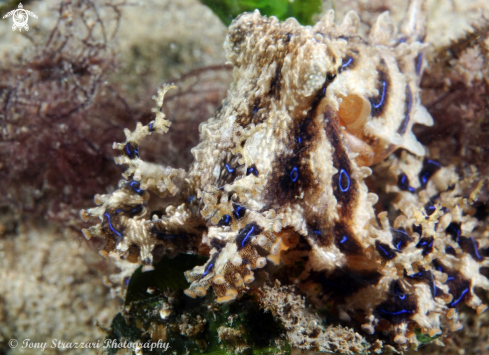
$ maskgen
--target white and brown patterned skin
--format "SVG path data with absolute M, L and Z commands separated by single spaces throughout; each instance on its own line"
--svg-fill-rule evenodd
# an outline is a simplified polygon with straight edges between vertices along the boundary
M 483 306 L 472 290 L 475 285 L 488 288 L 488 280 L 455 273 L 462 264 L 476 270 L 485 262 L 470 255 L 472 241 L 476 249 L 486 243 L 468 240 L 448 264 L 442 262 L 449 237 L 444 230 L 434 231 L 434 223 L 444 214 L 439 210 L 427 218 L 423 215 L 426 192 L 415 194 L 398 189 L 400 213 L 392 230 L 384 212 L 379 215 L 380 226 L 372 208 L 379 198 L 368 192 L 364 179 L 372 173 L 368 166 L 381 161 L 399 147 L 419 156 L 424 156 L 424 150 L 411 131 L 414 124 L 432 125 L 432 119 L 419 101 L 419 80 L 424 20 L 421 1 L 413 1 L 399 35 L 395 35 L 387 13 L 381 14 L 367 39 L 358 35 L 359 19 L 354 12 L 349 12 L 340 27 L 334 24 L 334 12 L 329 12 L 313 27 L 302 27 L 293 18 L 281 23 L 275 17 L 265 18 L 257 12 L 240 16 L 232 23 L 224 46 L 228 59 L 234 66 L 234 81 L 225 100 L 214 116 L 200 126 L 201 143 L 191 150 L 196 160 L 187 172 L 146 163 L 139 158 L 138 145 L 147 134 L 167 132 L 169 123 L 161 112 L 165 88 L 159 93 L 157 118 L 147 126 L 138 125 L 134 132 L 126 131 L 127 142 L 114 145 L 125 153 L 116 162 L 130 165 L 126 178 L 132 177 L 132 181 L 121 182 L 121 188 L 112 194 L 97 197 L 98 208 L 82 211 L 82 218 L 100 217 L 101 223 L 84 231 L 86 236 L 101 235 L 108 241 L 103 253 L 115 257 L 123 257 L 142 263 L 150 270 L 155 249 L 168 253 L 201 251 L 210 248 L 210 257 L 207 263 L 185 273 L 191 285 L 186 294 L 191 297 L 205 296 L 211 285 L 219 302 L 233 301 L 254 279 L 254 269 L 264 267 L 268 259 L 258 254 L 259 249 L 281 256 L 285 263 L 301 258 L 307 264 L 298 281 L 314 299 L 333 298 L 341 318 L 349 319 L 349 311 L 364 311 L 363 330 L 374 334 L 376 326 L 389 333 L 397 344 L 417 343 L 414 328 L 433 335 L 440 332 L 440 316 L 448 312 L 456 329 L 454 298 L 482 311 Z M 149 197 L 146 189 L 161 196 L 172 195 L 177 202 L 156 214 L 147 213 L 146 201 Z M 444 200 L 445 214 L 453 214 L 461 206 L 454 196 L 460 190 L 457 186 Z M 457 285 L 446 286 L 447 274 L 457 278 Z M 422 166 L 412 163 L 410 174 L 418 174 Z M 452 186 L 459 180 L 453 175 L 446 175 Z M 422 225 L 422 235 L 413 225 Z

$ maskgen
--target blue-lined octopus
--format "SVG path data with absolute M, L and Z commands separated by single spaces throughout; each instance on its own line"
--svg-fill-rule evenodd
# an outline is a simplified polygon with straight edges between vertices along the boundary
M 261 16 L 259 12 L 242 14 L 231 25 L 224 46 L 228 60 L 234 67 L 234 81 L 227 96 L 213 117 L 199 127 L 201 142 L 191 151 L 195 159 L 188 171 L 147 163 L 139 157 L 139 143 L 149 134 L 167 132 L 170 125 L 161 110 L 165 93 L 171 86 L 161 87 L 157 99 L 156 118 L 147 125 L 138 124 L 134 132 L 125 129 L 126 142 L 113 144 L 122 154 L 115 162 L 129 166 L 115 193 L 95 196 L 98 207 L 81 211 L 82 218 L 99 217 L 100 223 L 82 231 L 86 237 L 103 236 L 107 242 L 101 254 L 143 264 L 143 270 L 151 270 L 154 255 L 184 253 L 201 253 L 210 255 L 207 263 L 185 273 L 190 286 L 185 292 L 189 297 L 205 297 L 212 286 L 217 302 L 233 302 L 255 279 L 255 271 L 272 262 L 292 268 L 300 262 L 303 267 L 291 281 L 317 305 L 333 304 L 331 311 L 341 319 L 359 324 L 359 332 L 388 334 L 391 341 L 402 346 L 417 343 L 415 330 L 435 336 L 446 328 L 459 329 L 458 306 L 465 304 L 481 312 L 486 308 L 472 290 L 476 287 L 489 288 L 489 281 L 479 273 L 479 268 L 487 265 L 488 239 L 472 232 L 479 222 L 467 213 L 481 186 L 463 198 L 461 192 L 477 178 L 459 179 L 452 168 L 443 168 L 436 161 L 425 158 L 425 150 L 412 132 L 413 124 L 432 125 L 433 120 L 419 100 L 419 84 L 423 63 L 425 17 L 421 1 L 412 1 L 398 34 L 387 13 L 381 14 L 366 38 L 358 34 L 360 19 L 354 12 L 348 13 L 340 25 L 334 24 L 334 11 L 330 11 L 313 27 L 302 27 L 293 18 L 284 22 Z M 385 174 L 397 177 L 397 182 L 387 184 L 386 190 L 375 192 L 395 194 L 387 214 L 375 193 L 369 192 L 365 179 L 371 175 L 374 163 L 384 167 Z M 160 198 L 158 210 L 148 208 L 149 191 Z M 390 154 L 402 147 L 402 154 Z M 372 178 L 389 180 L 384 175 Z

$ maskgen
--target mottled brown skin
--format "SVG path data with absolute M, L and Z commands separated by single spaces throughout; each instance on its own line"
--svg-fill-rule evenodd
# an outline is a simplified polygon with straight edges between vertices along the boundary
M 204 297 L 211 286 L 219 302 L 230 302 L 244 292 L 255 279 L 253 269 L 262 268 L 277 254 L 289 266 L 300 260 L 306 268 L 291 280 L 320 305 L 332 301 L 339 316 L 345 319 L 360 311 L 364 316 L 358 326 L 369 334 L 381 329 L 392 342 L 404 347 L 418 342 L 413 329 L 433 335 L 441 332 L 440 316 L 464 303 L 482 312 L 483 304 L 472 291 L 475 286 L 489 288 L 489 281 L 479 276 L 478 268 L 488 263 L 483 258 L 475 260 L 477 248 L 489 246 L 486 239 L 470 244 L 471 240 L 450 238 L 443 227 L 448 220 L 458 220 L 468 233 L 475 225 L 471 218 L 459 211 L 468 207 L 468 200 L 460 201 L 458 179 L 448 168 L 442 175 L 438 163 L 410 155 L 406 159 L 389 159 L 389 171 L 400 177 L 397 186 L 387 187 L 399 197 L 391 209 L 399 211 L 392 228 L 385 213 L 376 214 L 373 206 L 379 198 L 368 191 L 364 179 L 372 173 L 366 166 L 382 160 L 398 147 L 423 156 L 424 150 L 412 133 L 413 123 L 431 124 L 431 119 L 419 102 L 419 73 L 415 64 L 423 45 L 414 29 L 401 32 L 403 40 L 390 36 L 388 14 L 381 14 L 367 41 L 355 34 L 358 22 L 357 14 L 349 13 L 341 26 L 335 26 L 332 11 L 313 27 L 301 27 L 293 18 L 282 23 L 255 13 L 242 15 L 232 23 L 224 46 L 229 60 L 233 65 L 234 82 L 217 114 L 199 127 L 201 142 L 192 151 L 195 159 L 188 172 L 144 163 L 138 155 L 139 142 L 149 133 L 166 133 L 169 125 L 161 112 L 166 86 L 159 93 L 156 119 L 146 126 L 138 125 L 134 132 L 126 131 L 126 143 L 113 145 L 124 153 L 116 162 L 129 165 L 126 182 L 114 193 L 96 198 L 101 206 L 81 213 L 83 218 L 98 216 L 103 222 L 83 232 L 88 236 L 101 235 L 108 239 L 104 254 L 133 260 L 140 253 L 140 262 L 150 269 L 155 248 L 161 248 L 169 254 L 211 249 L 208 262 L 184 273 L 191 286 L 184 292 L 191 297 Z M 157 213 L 149 212 L 146 189 L 162 197 L 162 206 Z M 459 321 L 452 310 L 450 325 L 456 328 Z M 409 14 L 418 11 L 419 1 L 413 1 Z M 471 270 L 478 275 L 468 280 L 464 270 Z M 440 195 L 444 186 L 453 186 L 446 194 Z M 454 279 L 446 284 L 444 276 L 453 274 Z M 444 252 L 449 246 L 456 250 L 455 255 Z M 441 262 L 440 271 L 432 261 Z M 419 177 L 419 184 L 412 180 L 413 176 Z

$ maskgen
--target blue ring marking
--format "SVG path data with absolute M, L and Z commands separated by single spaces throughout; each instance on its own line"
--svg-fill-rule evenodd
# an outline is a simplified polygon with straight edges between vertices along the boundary
M 342 244 L 346 242 L 348 238 L 345 236 L 343 236 L 342 240 L 338 243 Z
M 396 295 L 402 300 L 404 300 L 406 296 L 405 294 L 401 293 Z
M 318 230 L 313 230 L 313 233 L 316 234 L 320 235 L 322 233 Z
M 104 213 L 105 217 L 106 216 L 108 220 L 108 224 L 111 230 L 120 237 L 122 236 L 121 233 L 120 233 L 114 229 L 111 223 L 110 215 L 108 213 Z
M 348 67 L 351 63 L 352 63 L 353 59 L 352 57 L 349 57 L 347 62 L 341 66 L 341 71 Z
M 141 191 L 139 182 L 135 181 L 131 181 L 129 185 L 131 186 L 136 193 L 140 194 L 142 190 Z M 135 186 L 136 185 L 138 186 Z
M 187 202 L 190 202 L 194 200 L 195 198 L 192 194 L 187 200 Z
M 454 306 L 458 304 L 469 290 L 468 288 L 467 288 L 463 290 L 461 295 L 457 300 L 452 302 L 451 305 Z
M 338 180 L 338 184 L 340 189 L 342 192 L 346 192 L 349 190 L 350 186 L 350 178 L 347 173 L 344 169 L 341 169 L 340 171 L 340 175 Z M 347 180 L 347 184 L 348 183 L 346 188 L 343 188 L 342 183 L 343 178 L 341 177 L 346 176 Z
M 408 310 L 403 310 L 396 312 L 389 312 L 382 309 L 378 309 L 381 310 L 379 311 L 385 314 L 392 315 L 398 315 L 407 313 L 410 314 L 413 312 Z
M 380 102 L 377 104 L 372 104 L 373 107 L 377 109 L 378 108 L 379 108 L 383 105 L 385 97 L 386 89 L 386 81 L 382 82 L 383 86 L 382 92 L 382 96 Z
M 251 233 L 254 231 L 255 227 L 253 225 L 252 228 L 250 230 L 243 239 L 241 243 L 241 248 L 245 248 L 244 247 L 246 244 L 247 239 L 249 238 Z
M 132 146 L 131 143 L 127 143 L 125 146 L 125 151 L 127 155 L 130 159 L 134 159 L 135 157 L 139 157 L 139 153 L 137 148 Z M 133 149 L 133 151 L 130 150 Z
M 234 172 L 235 169 L 229 168 L 231 167 L 227 164 L 225 164 L 225 166 L 228 172 L 230 173 Z
M 299 176 L 298 169 L 297 167 L 294 167 L 291 172 L 290 175 L 291 180 L 294 182 L 296 182 Z

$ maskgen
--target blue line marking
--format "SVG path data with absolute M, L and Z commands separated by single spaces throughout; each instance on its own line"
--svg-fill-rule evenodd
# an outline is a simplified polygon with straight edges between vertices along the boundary
M 338 181 L 339 187 L 342 192 L 346 192 L 349 190 L 350 186 L 350 179 L 348 175 L 344 169 L 341 169 L 339 179 Z M 343 188 L 342 180 L 344 180 L 343 177 L 346 177 L 347 181 L 347 187 L 345 188 Z
M 247 240 L 250 236 L 250 234 L 254 231 L 255 227 L 253 226 L 250 231 L 246 234 L 245 239 L 244 237 L 241 243 L 241 248 L 244 248 L 245 245 Z
M 350 57 L 346 63 L 341 66 L 342 71 L 343 70 L 349 66 L 353 60 L 354 59 Z
M 229 168 L 231 167 L 227 164 L 225 164 L 225 166 L 228 172 L 230 173 L 234 172 L 235 169 Z
M 479 251 L 477 247 L 477 244 L 473 237 L 470 237 L 471 240 L 474 246 L 474 249 L 477 256 L 479 260 L 482 260 L 481 255 L 480 257 Z
M 420 74 L 423 58 L 423 54 L 421 53 L 420 52 L 417 58 L 416 69 L 417 76 L 418 75 Z
M 343 236 L 342 241 L 341 239 L 340 244 L 342 244 L 347 241 L 348 238 L 345 236 Z
M 120 233 L 114 229 L 111 223 L 110 215 L 108 213 L 104 213 L 104 214 L 107 218 L 108 220 L 108 224 L 111 230 L 120 237 L 121 237 L 121 233 Z
M 458 304 L 469 290 L 468 288 L 467 288 L 463 290 L 461 295 L 456 301 L 452 302 L 452 306 L 454 306 Z
M 390 257 L 389 252 L 382 247 L 383 246 L 379 244 L 378 247 L 380 249 L 384 252 L 387 257 Z
M 294 182 L 296 182 L 298 178 L 299 174 L 298 172 L 298 168 L 296 167 L 294 167 L 291 172 L 290 175 L 291 180 Z
M 389 312 L 382 309 L 380 309 L 381 312 L 385 314 L 392 315 L 397 315 L 404 314 L 408 313 L 406 314 L 410 314 L 413 312 L 408 310 L 403 310 L 396 312 Z
M 214 263 L 211 263 L 207 265 L 203 274 L 202 277 L 206 276 L 212 269 L 214 267 Z
M 222 218 L 222 223 L 227 224 L 229 223 L 231 218 L 230 216 L 226 214 L 226 216 L 225 214 Z
M 386 89 L 386 81 L 382 82 L 383 86 L 382 92 L 382 96 L 380 102 L 377 104 L 373 104 L 371 105 L 375 108 L 379 108 L 383 105 L 385 97 Z

